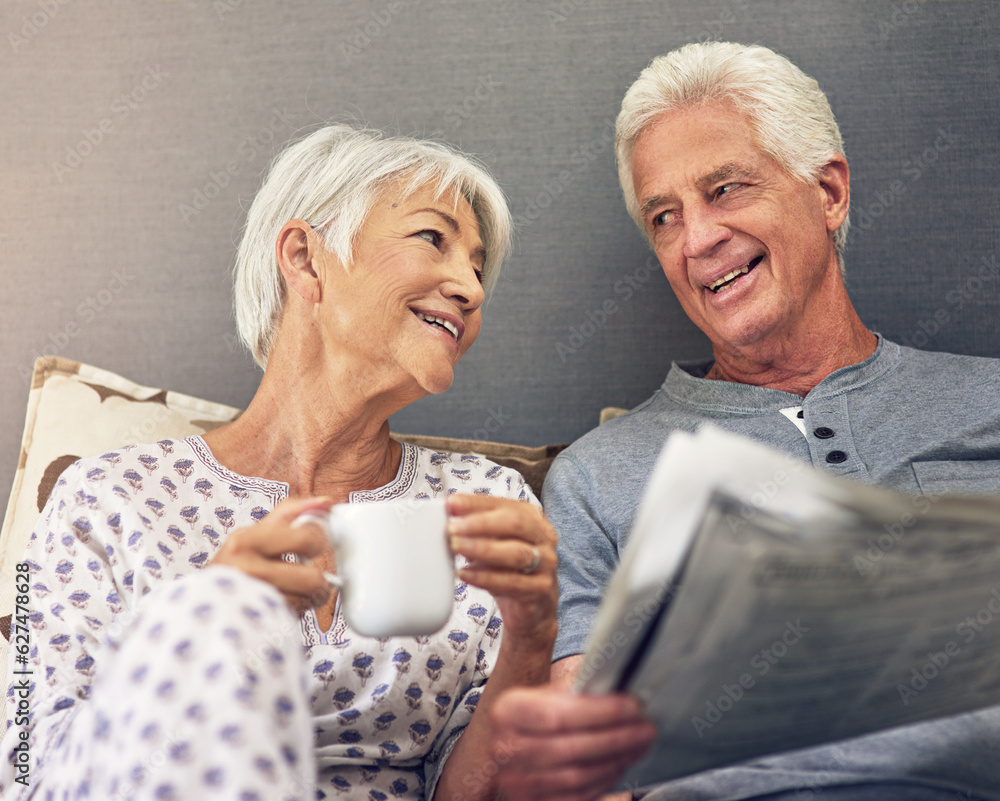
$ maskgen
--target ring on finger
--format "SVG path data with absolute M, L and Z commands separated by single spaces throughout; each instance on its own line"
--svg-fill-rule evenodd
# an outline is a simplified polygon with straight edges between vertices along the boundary
M 525 574 L 531 574 L 537 569 L 541 561 L 541 552 L 537 546 L 531 546 L 532 554 L 532 560 L 529 565 L 521 569 L 521 572 Z

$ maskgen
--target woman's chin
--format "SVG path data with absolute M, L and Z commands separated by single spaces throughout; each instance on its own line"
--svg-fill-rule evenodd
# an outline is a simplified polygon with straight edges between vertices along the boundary
M 447 369 L 430 372 L 419 378 L 419 383 L 426 393 L 431 394 L 440 394 L 446 391 L 452 385 L 454 377 L 454 373 L 452 369 Z

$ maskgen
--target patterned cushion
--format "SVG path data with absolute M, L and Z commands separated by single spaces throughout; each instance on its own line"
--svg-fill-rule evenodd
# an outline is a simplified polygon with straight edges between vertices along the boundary
M 14 605 L 14 572 L 51 489 L 61 472 L 80 457 L 102 453 L 127 444 L 156 441 L 204 433 L 235 418 L 241 410 L 178 393 L 140 386 L 114 373 L 63 358 L 45 356 L 35 362 L 19 462 L 0 537 L 0 666 L 6 665 L 7 642 Z M 400 439 L 433 449 L 478 454 L 523 473 L 537 496 L 551 461 L 566 445 L 527 447 L 501 443 L 411 435 L 393 435 Z
M 116 374 L 64 358 L 42 357 L 35 362 L 19 461 L 0 537 L 0 665 L 6 666 L 7 641 L 14 604 L 14 571 L 50 492 L 61 472 L 78 458 L 107 451 L 122 445 L 204 433 L 238 416 L 240 409 L 176 393 L 140 386 Z

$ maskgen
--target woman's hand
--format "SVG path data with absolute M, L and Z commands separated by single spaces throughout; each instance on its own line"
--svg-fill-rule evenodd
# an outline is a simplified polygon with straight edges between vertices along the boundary
M 297 613 L 322 605 L 329 595 L 331 589 L 319 566 L 307 563 L 293 563 L 283 560 L 282 555 L 286 553 L 294 554 L 306 560 L 315 558 L 329 548 L 327 538 L 318 525 L 292 526 L 298 516 L 306 512 L 323 513 L 328 512 L 333 502 L 323 498 L 306 499 L 289 499 L 280 503 L 260 522 L 252 526 L 232 530 L 209 564 L 231 566 L 272 585 L 282 593 L 290 605 Z
M 456 494 L 447 498 L 448 530 L 452 551 L 468 559 L 468 566 L 458 571 L 462 580 L 486 590 L 496 599 L 503 621 L 505 637 L 550 648 L 556 633 L 557 581 L 556 532 L 539 508 L 526 502 L 482 496 Z

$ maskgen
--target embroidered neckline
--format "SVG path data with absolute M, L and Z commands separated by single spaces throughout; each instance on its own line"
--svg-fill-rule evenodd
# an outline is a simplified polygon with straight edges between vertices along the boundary
M 349 493 L 349 502 L 380 502 L 403 497 L 412 486 L 417 473 L 418 450 L 416 446 L 405 442 L 401 442 L 402 452 L 400 463 L 396 476 L 389 482 L 381 487 L 374 490 L 360 490 Z
M 274 506 L 289 496 L 289 487 L 288 483 L 237 474 L 218 462 L 201 435 L 196 435 L 180 440 L 188 445 L 201 463 L 220 480 L 249 489 L 261 492 L 268 496 Z M 404 497 L 412 486 L 417 474 L 417 465 L 420 449 L 409 443 L 401 442 L 402 454 L 396 476 L 388 483 L 374 490 L 360 490 L 350 493 L 348 503 L 380 502 Z M 299 618 L 306 646 L 326 644 L 336 646 L 345 646 L 350 639 L 350 632 L 339 609 L 328 632 L 321 631 L 314 609 L 310 609 Z M 283 558 L 294 562 L 295 556 L 286 553 Z
M 199 434 L 180 440 L 189 446 L 200 462 L 214 475 L 222 481 L 251 490 L 264 493 L 275 505 L 289 496 L 289 485 L 285 482 L 274 481 L 258 477 L 248 477 L 233 472 L 217 461 L 210 449 Z

